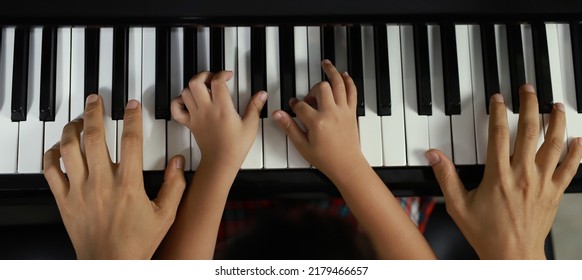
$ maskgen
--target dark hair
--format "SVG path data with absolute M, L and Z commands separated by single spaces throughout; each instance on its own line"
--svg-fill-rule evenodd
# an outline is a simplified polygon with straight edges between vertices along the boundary
M 260 216 L 247 231 L 229 240 L 225 245 L 223 256 L 218 258 L 229 259 L 273 259 L 284 260 L 305 259 L 309 260 L 314 259 L 376 259 L 371 245 L 367 237 L 353 225 L 349 224 L 345 220 L 325 212 L 311 205 L 303 205 L 274 209 Z

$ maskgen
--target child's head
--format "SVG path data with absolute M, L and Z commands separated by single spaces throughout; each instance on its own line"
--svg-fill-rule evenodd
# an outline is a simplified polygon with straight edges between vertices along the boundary
M 247 231 L 235 237 L 226 244 L 223 258 L 228 259 L 371 259 L 376 258 L 367 237 L 354 226 L 343 219 L 325 212 L 312 205 L 306 205 L 301 203 L 290 206 L 281 207 L 272 211 L 265 211 Z

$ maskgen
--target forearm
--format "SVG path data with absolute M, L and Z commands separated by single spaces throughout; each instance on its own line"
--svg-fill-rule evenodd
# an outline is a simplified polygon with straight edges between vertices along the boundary
M 158 258 L 167 259 L 212 259 L 214 252 L 218 230 L 229 191 L 233 181 L 238 171 L 231 167 L 206 162 L 202 162 L 196 172 L 192 180 L 190 187 L 186 192 L 178 210 L 175 221 L 159 249 L 157 255 Z
M 350 209 L 368 234 L 375 248 L 379 258 L 384 259 L 434 259 L 435 255 L 425 239 L 416 226 L 406 214 L 392 194 L 370 166 L 365 162 L 357 165 L 351 174 L 346 174 L 331 179 L 338 188 Z

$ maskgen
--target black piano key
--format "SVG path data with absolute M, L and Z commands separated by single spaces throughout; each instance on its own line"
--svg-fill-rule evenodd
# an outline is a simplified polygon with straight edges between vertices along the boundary
M 495 29 L 494 24 L 480 24 L 480 31 L 482 51 L 483 68 L 485 89 L 485 101 L 487 114 L 489 114 L 489 107 L 490 97 L 494 94 L 500 92 L 500 88 L 498 72 L 497 58 L 495 34 Z
M 183 75 L 184 87 L 188 87 L 188 84 L 191 78 L 198 72 L 197 67 L 197 29 L 193 27 L 184 27 L 183 32 L 183 49 L 184 47 L 183 56 Z
M 210 30 L 210 72 L 218 72 L 224 70 L 224 27 L 211 27 Z
M 160 27 L 156 29 L 156 71 L 155 94 L 155 119 L 161 119 L 170 120 L 171 116 L 170 111 L 170 75 L 170 29 L 167 27 Z
M 26 121 L 27 110 L 28 78 L 29 51 L 30 29 L 28 28 L 17 27 L 15 31 L 14 46 L 13 82 L 12 88 L 11 117 L 12 121 Z
M 266 46 L 265 27 L 252 27 L 251 30 L 251 90 L 253 94 L 259 91 L 267 89 L 266 78 Z M 266 118 L 268 114 L 267 108 L 267 104 L 265 104 L 261 112 L 261 118 Z
M 87 28 L 85 31 L 85 70 L 84 81 L 85 99 L 91 94 L 98 94 L 99 66 L 100 33 L 100 30 L 97 28 Z
M 526 82 L 523 50 L 521 29 L 520 24 L 514 23 L 506 24 L 508 48 L 509 65 L 512 99 L 512 109 L 513 113 L 519 113 L 519 88 Z
M 417 107 L 419 115 L 432 115 L 431 85 L 430 78 L 429 50 L 428 45 L 428 32 L 426 24 L 414 24 L 413 27 L 414 47 L 415 57 L 416 77 L 417 95 Z
M 582 113 L 582 27 L 580 22 L 574 22 L 570 24 L 570 30 L 572 49 L 575 83 L 576 99 L 577 109 L 578 113 Z
M 281 100 L 281 109 L 293 116 L 295 116 L 289 105 L 289 99 L 296 97 L 295 61 L 294 42 L 294 28 L 291 26 L 281 26 L 279 29 L 279 44 L 280 66 L 280 78 Z
M 443 76 L 443 80 L 445 103 L 445 115 L 461 115 L 460 87 L 459 82 L 459 74 L 457 54 L 455 25 L 451 24 L 442 24 L 440 27 L 442 56 Z
M 327 59 L 333 64 L 335 64 L 335 30 L 334 26 L 325 26 L 321 28 L 320 34 L 321 40 L 320 39 L 321 45 L 321 56 L 322 60 Z M 327 75 L 322 71 L 322 79 L 327 81 Z
M 124 116 L 125 107 L 128 97 L 128 75 L 129 29 L 126 27 L 114 28 L 113 55 L 113 73 L 112 96 L 112 120 L 122 120 Z
M 545 24 L 537 22 L 539 23 L 532 23 L 533 46 L 534 56 L 534 63 L 536 75 L 536 83 L 539 106 L 540 113 L 547 114 L 551 113 L 553 102 L 551 78 L 549 60 L 548 48 Z
M 56 76 L 57 36 L 57 28 L 48 27 L 43 29 L 42 38 L 41 68 L 40 101 L 40 109 L 39 119 L 42 121 L 54 121 L 56 110 L 55 106 L 56 90 Z
M 365 103 L 364 98 L 365 94 L 364 90 L 363 63 L 362 37 L 361 32 L 361 25 L 354 25 L 347 28 L 347 46 L 348 68 L 348 72 L 352 78 L 356 86 L 357 90 L 357 105 L 356 110 L 357 116 L 365 116 Z
M 390 84 L 389 63 L 387 29 L 386 25 L 382 24 L 374 26 L 374 42 L 375 64 L 376 79 L 377 101 L 377 108 L 379 116 L 387 116 L 391 115 L 391 107 Z

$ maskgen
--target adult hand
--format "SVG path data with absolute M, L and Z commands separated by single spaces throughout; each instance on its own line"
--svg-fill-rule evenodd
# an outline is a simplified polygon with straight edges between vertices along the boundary
M 64 223 L 79 259 L 147 259 L 151 257 L 172 224 L 186 183 L 183 172 L 184 161 L 183 157 L 174 157 L 167 166 L 163 184 L 156 199 L 151 202 L 144 189 L 142 170 L 142 118 L 139 103 L 134 100 L 128 102 L 125 113 L 123 133 L 121 139 L 121 161 L 117 164 L 111 162 L 105 139 L 102 102 L 100 97 L 93 94 L 87 98 L 84 118 L 73 121 L 65 126 L 60 143 L 48 150 L 44 157 L 44 174 L 54 195 Z M 61 155 L 67 172 L 67 177 L 60 168 Z M 84 145 L 84 152 L 81 146 L 81 140 Z
M 582 157 L 582 139 L 578 138 L 572 141 L 568 154 L 559 166 L 557 166 L 563 148 L 565 128 L 565 116 L 563 104 L 558 103 L 554 105 L 543 145 L 536 152 L 539 133 L 539 122 L 538 103 L 535 91 L 531 85 L 525 85 L 520 88 L 520 112 L 514 153 L 510 156 L 510 135 L 507 123 L 506 108 L 501 94 L 492 95 L 490 106 L 489 135 L 486 166 L 483 179 L 477 189 L 466 191 L 456 172 L 454 165 L 441 151 L 431 150 L 426 153 L 445 197 L 447 210 L 477 253 L 482 259 L 545 259 L 544 242 L 551 228 L 558 206 L 563 194 L 576 172 Z

